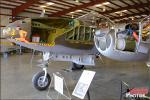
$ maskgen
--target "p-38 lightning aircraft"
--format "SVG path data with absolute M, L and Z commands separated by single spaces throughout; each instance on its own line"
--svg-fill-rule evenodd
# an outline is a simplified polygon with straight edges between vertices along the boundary
M 115 29 L 115 25 L 110 19 L 92 11 L 91 13 L 87 14 L 75 19 L 69 18 L 58 17 L 54 17 L 48 18 L 49 17 L 31 18 L 27 18 L 22 20 L 18 20 L 10 24 L 4 28 L 2 36 L 7 37 L 10 41 L 22 46 L 35 50 L 43 52 L 43 57 L 45 64 L 50 60 L 59 61 L 69 61 L 79 65 L 95 65 L 94 61 L 95 59 L 95 54 L 99 53 L 109 58 L 122 61 L 141 61 L 143 60 L 148 61 L 148 57 L 150 45 L 150 22 L 149 17 L 146 18 L 139 24 L 134 25 L 130 24 L 125 26 L 124 30 L 118 31 L 116 27 Z M 40 72 L 33 77 L 33 84 L 37 90 L 43 90 L 47 89 L 49 85 L 51 80 L 50 76 L 47 71 L 47 66 L 44 66 L 42 72 Z M 20 34 L 21 31 L 25 34 L 26 35 Z M 22 29 L 18 31 L 18 27 Z

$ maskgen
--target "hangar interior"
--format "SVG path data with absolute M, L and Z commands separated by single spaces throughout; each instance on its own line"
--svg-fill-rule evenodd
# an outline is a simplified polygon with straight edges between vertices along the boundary
M 39 81 L 35 78 L 39 71 L 44 71 L 44 73 L 41 80 L 47 80 L 47 72 L 50 74 L 50 78 L 52 79 L 53 73 L 60 72 L 66 81 L 72 100 L 80 100 L 81 98 L 71 95 L 83 71 L 86 70 L 92 71 L 96 73 L 88 89 L 88 95 L 86 92 L 85 100 L 139 100 L 140 96 L 140 91 L 145 91 L 141 93 L 144 100 L 150 100 L 150 27 L 150 0 L 0 0 L 0 29 L 1 35 L 0 50 L 1 58 L 0 62 L 1 68 L 1 100 L 12 99 L 48 99 L 47 94 L 49 90 L 49 86 L 45 89 L 36 86 Z M 28 39 L 22 40 L 22 38 L 15 37 L 19 32 L 18 27 L 27 33 Z M 39 63 L 44 56 L 50 56 L 45 62 L 42 60 L 45 67 L 39 67 Z M 136 93 L 132 95 L 130 91 L 135 90 Z M 139 98 L 134 98 L 134 96 L 138 96 Z M 27 24 L 24 29 L 24 24 Z M 48 83 L 43 84 L 50 84 L 48 79 Z M 125 91 L 124 94 L 121 90 Z M 51 54 L 53 58 L 50 58 Z M 59 99 L 65 99 L 61 97 Z M 48 54 L 44 53 L 49 52 Z M 44 78 L 46 74 L 46 78 Z M 55 99 L 59 98 L 52 98 Z

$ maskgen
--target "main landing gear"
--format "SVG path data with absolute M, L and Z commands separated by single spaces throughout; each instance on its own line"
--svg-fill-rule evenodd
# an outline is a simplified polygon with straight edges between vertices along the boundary
M 47 71 L 48 65 L 48 63 L 44 64 L 42 64 L 43 71 L 37 73 L 33 76 L 32 81 L 33 86 L 38 90 L 41 91 L 48 89 L 49 86 L 51 82 L 51 77 Z M 70 69 L 75 70 L 80 70 L 84 68 L 84 65 L 79 65 L 75 63 L 72 62 L 72 68 Z
M 49 86 L 51 82 L 51 77 L 47 72 L 47 70 L 48 64 L 47 64 L 43 67 L 43 71 L 37 73 L 33 76 L 32 83 L 35 88 L 40 91 L 46 90 Z

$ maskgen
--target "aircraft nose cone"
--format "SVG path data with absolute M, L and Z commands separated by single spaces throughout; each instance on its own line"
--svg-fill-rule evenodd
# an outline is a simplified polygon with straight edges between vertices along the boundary
M 2 30 L 2 34 L 1 34 L 3 38 L 7 38 L 5 37 L 9 36 L 9 33 L 11 29 L 12 28 L 6 27 Z
M 2 31 L 1 37 L 4 38 L 15 36 L 16 36 L 16 32 L 15 28 L 7 27 L 5 27 Z

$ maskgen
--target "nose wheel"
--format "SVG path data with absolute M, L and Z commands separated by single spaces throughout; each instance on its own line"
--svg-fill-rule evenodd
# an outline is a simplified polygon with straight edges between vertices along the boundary
M 51 78 L 49 74 L 47 73 L 45 78 L 45 72 L 43 71 L 40 72 L 34 75 L 32 81 L 33 85 L 36 89 L 40 91 L 45 90 L 49 87 L 51 80 Z

